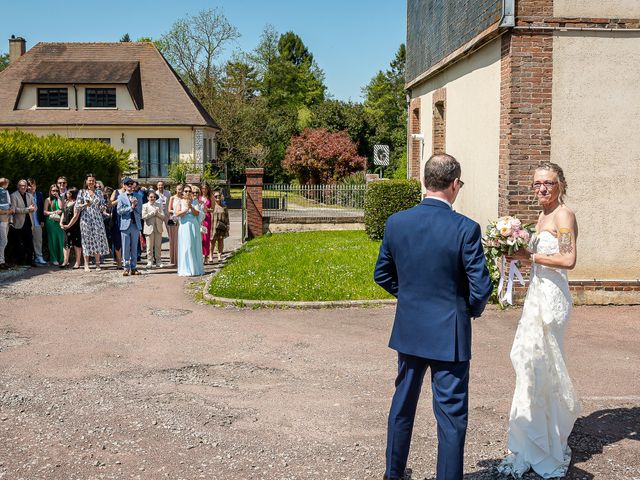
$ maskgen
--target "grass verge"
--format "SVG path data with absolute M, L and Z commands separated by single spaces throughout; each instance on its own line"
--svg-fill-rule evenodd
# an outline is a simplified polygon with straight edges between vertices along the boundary
M 323 231 L 277 234 L 252 240 L 242 247 L 213 279 L 209 293 L 219 297 L 258 300 L 301 301 L 374 300 L 393 298 L 373 282 L 373 272 L 379 248 L 380 242 L 370 240 L 363 231 Z

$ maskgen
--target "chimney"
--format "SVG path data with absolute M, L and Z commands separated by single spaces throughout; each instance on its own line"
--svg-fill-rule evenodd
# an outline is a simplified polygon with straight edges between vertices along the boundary
M 13 34 L 9 40 L 9 60 L 11 64 L 20 57 L 25 54 L 26 48 L 26 42 L 24 38 L 20 37 L 16 37 Z

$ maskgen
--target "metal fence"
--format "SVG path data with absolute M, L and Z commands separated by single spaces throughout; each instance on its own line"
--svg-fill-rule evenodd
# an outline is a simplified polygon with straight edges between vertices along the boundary
M 364 212 L 364 201 L 366 189 L 366 185 L 302 185 L 280 184 L 264 184 L 263 189 L 263 215 L 272 219 L 313 218 L 319 221 L 351 218 L 355 220 L 363 218 Z

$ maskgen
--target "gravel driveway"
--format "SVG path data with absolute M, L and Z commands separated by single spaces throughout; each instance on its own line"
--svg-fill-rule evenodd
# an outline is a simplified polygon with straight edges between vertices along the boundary
M 310 311 L 221 309 L 193 302 L 195 286 L 169 270 L 156 270 L 144 276 L 123 278 L 115 269 L 92 273 L 39 269 L 1 277 L 0 288 L 0 479 L 62 479 L 380 479 L 383 473 L 386 417 L 393 386 L 395 355 L 386 345 L 393 314 L 393 307 Z M 570 440 L 575 462 L 567 479 L 640 480 L 640 307 L 580 307 L 575 309 L 567 337 L 568 364 L 584 409 Z M 470 419 L 466 455 L 466 479 L 494 479 L 493 467 L 505 454 L 506 427 L 514 379 L 508 356 L 519 312 L 490 310 L 475 323 L 471 386 Z M 434 478 L 436 434 L 430 403 L 430 392 L 425 389 L 418 414 L 409 464 L 415 479 Z

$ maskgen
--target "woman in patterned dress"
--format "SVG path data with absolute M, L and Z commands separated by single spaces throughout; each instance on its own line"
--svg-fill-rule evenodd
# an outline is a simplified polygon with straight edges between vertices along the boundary
M 80 219 L 80 225 L 85 271 L 89 271 L 89 257 L 93 256 L 95 260 L 96 270 L 100 270 L 100 255 L 109 255 L 109 250 L 103 218 L 103 210 L 105 207 L 105 201 L 102 191 L 96 189 L 96 177 L 92 174 L 87 174 L 85 178 L 85 184 L 84 189 L 80 191 L 77 199 L 75 208 L 81 212 Z

